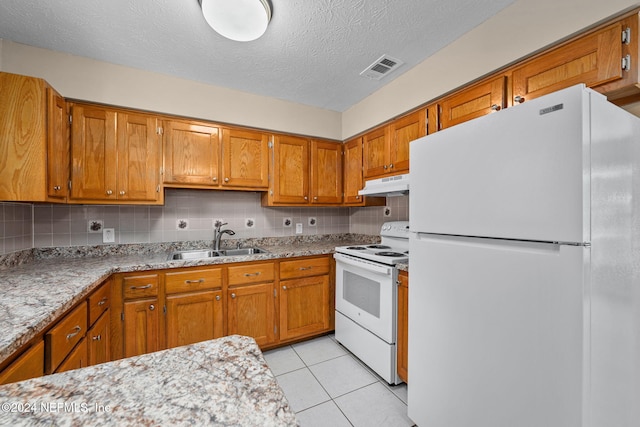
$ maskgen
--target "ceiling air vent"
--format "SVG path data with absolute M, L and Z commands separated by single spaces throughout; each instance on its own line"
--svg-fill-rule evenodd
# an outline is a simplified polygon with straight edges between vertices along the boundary
M 396 69 L 401 66 L 404 62 L 398 59 L 391 57 L 387 55 L 383 55 L 377 60 L 359 74 L 363 76 L 372 79 L 379 80 L 383 77 L 389 74 Z

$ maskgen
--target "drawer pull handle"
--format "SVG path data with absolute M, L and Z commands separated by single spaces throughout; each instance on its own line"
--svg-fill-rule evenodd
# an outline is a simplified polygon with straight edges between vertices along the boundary
M 152 287 L 152 284 L 146 284 L 148 285 L 140 286 L 131 286 L 130 289 L 133 290 L 139 290 L 148 289 Z
M 68 341 L 72 338 L 79 334 L 82 329 L 79 325 L 77 325 L 73 328 L 73 332 L 68 333 L 66 336 L 66 340 Z
M 310 270 L 314 267 L 310 266 L 307 266 L 309 267 L 300 267 L 299 270 L 302 271 Z
M 256 272 L 254 273 L 245 273 L 244 275 L 245 277 L 258 276 L 262 273 L 260 272 Z
M 186 285 L 187 284 L 191 284 L 204 283 L 205 281 L 205 279 L 201 278 L 197 280 L 185 280 Z
M 92 337 L 92 340 L 96 341 L 100 341 L 101 340 L 101 336 L 99 333 L 99 335 Z
M 108 301 L 108 297 L 103 297 L 97 304 L 98 306 L 102 306 L 103 305 Z

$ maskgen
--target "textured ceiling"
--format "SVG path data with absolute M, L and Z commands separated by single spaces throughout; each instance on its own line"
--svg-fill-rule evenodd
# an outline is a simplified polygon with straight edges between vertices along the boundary
M 272 0 L 273 18 L 265 35 L 253 42 L 236 42 L 224 39 L 207 26 L 196 0 L 0 0 L 0 38 L 20 43 L 146 70 L 337 111 L 344 111 L 498 12 L 516 0 Z M 358 74 L 384 53 L 401 60 L 406 64 L 379 81 L 364 78 Z

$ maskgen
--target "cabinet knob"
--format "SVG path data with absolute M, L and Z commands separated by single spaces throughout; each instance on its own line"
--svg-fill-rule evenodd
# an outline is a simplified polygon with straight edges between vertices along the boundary
M 96 336 L 91 337 L 93 338 L 91 339 L 95 341 L 99 341 L 101 340 L 101 336 L 100 334 Z
M 55 191 L 57 191 L 61 190 L 61 187 L 59 186 L 55 186 L 53 187 Z
M 385 170 L 389 168 L 388 167 L 387 165 L 383 165 L 383 169 Z
M 304 196 L 304 200 L 308 200 L 308 197 L 306 196 Z
M 123 196 L 127 193 L 123 190 L 122 190 L 118 193 L 122 196 Z
M 227 177 L 225 177 L 224 180 L 225 182 L 229 182 L 229 178 Z
M 217 177 L 213 177 L 212 180 L 215 182 L 217 182 L 218 178 Z
M 392 169 L 394 166 L 393 164 L 390 164 L 389 167 L 390 168 Z
M 111 190 L 107 190 L 106 192 L 106 196 L 107 195 L 109 196 L 113 194 L 113 191 Z
M 155 307 L 152 303 L 149 307 L 150 312 L 151 311 L 155 310 Z
M 221 299 L 220 295 L 216 295 L 216 298 L 215 296 L 216 301 L 220 301 Z
M 314 200 L 318 200 L 318 197 L 316 196 L 314 196 Z
M 360 198 L 359 194 L 358 196 L 357 194 L 356 199 L 359 200 Z
M 494 104 L 492 105 L 491 106 L 491 110 L 496 111 L 502 110 L 501 109 L 500 105 Z
M 236 294 L 234 293 L 232 293 L 231 296 L 232 299 L 235 299 L 236 298 Z
M 523 103 L 525 100 L 525 98 L 521 96 L 519 96 L 519 95 L 515 97 L 514 100 L 517 103 Z
M 283 291 L 284 290 L 287 290 L 287 287 L 286 286 L 282 286 Z

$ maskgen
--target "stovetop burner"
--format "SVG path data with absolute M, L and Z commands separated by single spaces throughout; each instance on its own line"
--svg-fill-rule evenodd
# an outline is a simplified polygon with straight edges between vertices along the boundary
M 405 255 L 403 254 L 398 252 L 388 251 L 380 251 L 382 252 L 378 252 L 375 254 L 379 256 L 392 257 L 402 257 Z
M 367 248 L 372 249 L 391 249 L 391 247 L 386 245 L 374 244 L 376 245 L 368 245 Z
M 347 247 L 347 249 L 354 250 L 367 250 L 367 248 L 366 247 L 358 246 L 351 246 Z

